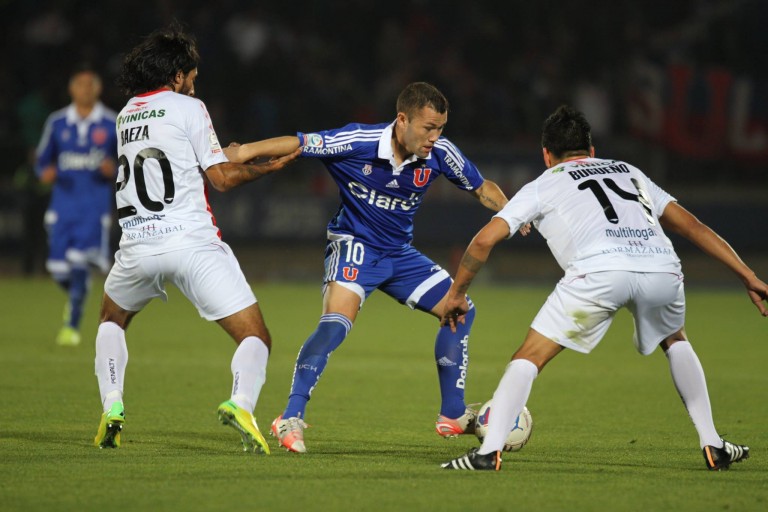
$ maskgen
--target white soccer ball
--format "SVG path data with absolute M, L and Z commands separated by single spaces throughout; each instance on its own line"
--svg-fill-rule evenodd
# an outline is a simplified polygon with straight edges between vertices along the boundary
M 533 426 L 533 419 L 528 409 L 524 406 L 522 411 L 517 418 L 513 427 L 506 440 L 504 451 L 520 451 L 530 438 Z M 488 423 L 492 410 L 492 400 L 488 400 L 480 409 L 476 418 L 475 433 L 481 443 L 486 435 Z

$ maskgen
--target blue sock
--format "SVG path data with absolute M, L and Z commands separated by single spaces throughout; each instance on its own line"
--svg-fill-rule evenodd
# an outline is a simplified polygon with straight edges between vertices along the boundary
M 464 324 L 458 323 L 456 327 L 456 333 L 452 333 L 449 326 L 442 326 L 438 332 L 435 344 L 435 358 L 437 366 L 442 401 L 440 414 L 450 418 L 456 418 L 464 414 L 466 406 L 464 396 L 469 358 L 468 347 L 469 335 L 475 315 L 475 308 L 471 307 L 466 315 Z
M 52 277 L 57 284 L 67 293 L 69 292 L 69 288 L 71 283 L 71 277 L 70 270 L 66 272 L 58 273 L 53 273 Z
M 341 314 L 326 314 L 321 316 L 318 327 L 305 342 L 300 351 L 296 362 L 288 404 L 283 414 L 283 419 L 297 416 L 303 418 L 307 402 L 323 371 L 331 354 L 342 342 L 350 331 L 352 324 L 350 320 Z
M 74 329 L 79 329 L 80 322 L 82 315 L 88 288 L 89 274 L 88 269 L 84 268 L 72 268 L 70 275 L 70 282 L 68 291 L 70 307 L 70 317 L 67 324 Z

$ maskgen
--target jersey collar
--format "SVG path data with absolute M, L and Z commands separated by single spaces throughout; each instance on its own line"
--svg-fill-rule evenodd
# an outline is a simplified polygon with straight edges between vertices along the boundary
M 66 115 L 68 124 L 76 124 L 82 122 L 86 122 L 93 123 L 101 121 L 104 116 L 104 106 L 101 102 L 97 102 L 89 115 L 85 118 L 81 118 L 78 114 L 75 105 L 71 103 L 67 108 Z
M 399 167 L 395 164 L 395 159 L 391 141 L 396 120 L 394 121 L 384 129 L 380 138 L 378 146 L 378 158 L 389 161 L 392 167 L 394 174 L 398 175 L 402 172 L 403 168 L 409 164 L 414 162 L 419 158 L 413 153 L 409 158 L 405 159 Z M 431 155 L 431 151 L 425 159 L 429 159 Z

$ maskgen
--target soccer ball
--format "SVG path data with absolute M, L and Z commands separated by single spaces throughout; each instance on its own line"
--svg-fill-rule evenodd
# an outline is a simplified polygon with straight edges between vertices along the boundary
M 517 418 L 515 423 L 505 442 L 504 451 L 520 451 L 528 441 L 531 435 L 533 426 L 533 419 L 528 409 L 524 406 L 522 411 Z M 480 409 L 476 418 L 475 433 L 479 440 L 482 442 L 486 434 L 491 411 L 492 400 L 488 400 Z

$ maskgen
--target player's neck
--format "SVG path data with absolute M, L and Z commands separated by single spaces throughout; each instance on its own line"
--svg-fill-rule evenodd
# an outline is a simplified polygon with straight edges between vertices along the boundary
M 81 119 L 87 118 L 94 109 L 96 104 L 88 104 L 90 105 L 82 104 L 75 104 L 75 108 L 78 115 Z
M 575 160 L 580 160 L 588 158 L 590 158 L 590 155 L 586 154 L 581 154 L 583 155 L 577 155 L 571 156 L 564 158 L 557 163 L 562 163 Z
M 391 146 L 393 153 L 395 162 L 397 166 L 400 166 L 402 163 L 404 161 L 412 155 L 409 153 L 405 146 L 399 142 L 397 130 L 397 126 L 395 126 L 392 133 Z

